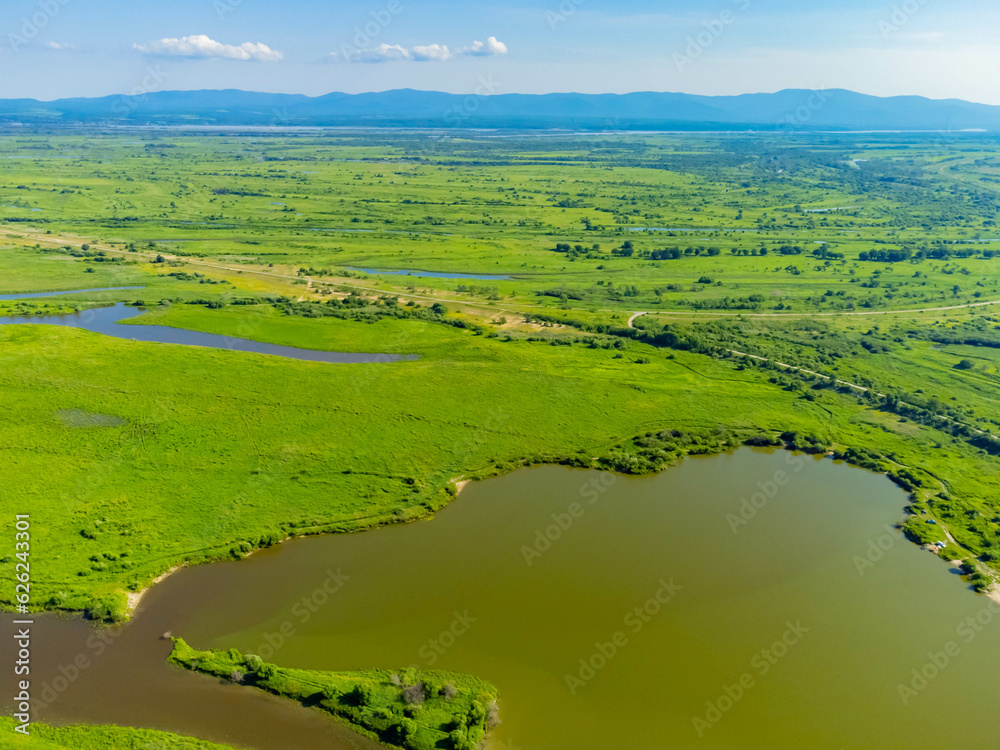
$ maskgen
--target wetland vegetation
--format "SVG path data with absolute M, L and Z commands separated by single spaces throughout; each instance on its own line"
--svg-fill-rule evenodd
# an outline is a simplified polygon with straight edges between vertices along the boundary
M 29 134 L 9 129 L 0 138 L 0 270 L 0 317 L 23 319 L 0 327 L 3 480 L 36 518 L 32 608 L 76 612 L 101 622 L 124 621 L 151 580 L 176 566 L 243 557 L 289 538 L 424 520 L 450 502 L 464 482 L 548 462 L 634 475 L 659 472 L 689 455 L 717 453 L 747 444 L 826 454 L 889 476 L 910 495 L 903 526 L 911 539 L 965 564 L 965 582 L 983 592 L 994 586 L 1000 554 L 1000 410 L 995 394 L 1000 381 L 1000 154 L 995 136 L 980 134 L 592 135 L 546 137 L 339 131 L 210 133 L 158 130 Z M 136 309 L 126 324 L 174 328 L 178 344 L 133 340 L 24 320 L 59 315 L 97 315 L 119 303 Z M 183 345 L 187 332 L 318 352 L 382 353 L 376 361 L 334 364 Z M 0 605 L 14 606 L 10 555 L 0 569 Z M 382 704 L 377 734 L 403 721 Z

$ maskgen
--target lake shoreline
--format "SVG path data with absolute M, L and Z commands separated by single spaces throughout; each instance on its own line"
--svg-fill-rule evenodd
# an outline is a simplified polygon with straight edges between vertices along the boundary
M 351 528 L 332 529 L 326 528 L 292 534 L 275 542 L 273 546 L 297 539 L 329 535 L 360 533 L 382 527 L 411 523 L 431 519 L 441 510 L 447 507 L 474 481 L 496 478 L 533 466 L 571 466 L 586 470 L 602 472 L 607 470 L 591 467 L 577 467 L 554 458 L 535 464 L 528 462 L 509 467 L 504 471 L 495 471 L 500 467 L 491 467 L 475 473 L 472 479 L 463 475 L 450 479 L 446 486 L 447 499 L 444 504 L 419 516 L 402 520 L 390 517 L 371 519 L 360 519 L 361 525 Z M 125 592 L 127 607 L 126 618 L 120 622 L 102 623 L 107 626 L 121 625 L 131 620 L 141 600 L 151 588 L 182 568 L 191 566 L 193 561 L 186 560 L 176 564 L 156 577 L 139 592 Z M 823 457 L 841 461 L 847 465 L 886 477 L 913 499 L 916 493 L 901 486 L 888 471 L 878 471 L 837 456 L 833 449 L 822 453 L 810 453 L 783 445 L 767 447 L 772 449 Z M 723 446 L 711 453 L 688 453 L 675 462 L 658 471 L 637 476 L 655 476 L 679 465 L 687 458 L 698 457 L 708 457 L 730 453 L 742 447 L 756 448 L 760 446 L 745 443 L 735 446 Z M 981 593 L 1000 604 L 1000 584 L 996 584 L 989 590 Z M 932 549 L 904 532 L 907 541 L 938 556 L 936 548 Z M 200 560 L 194 564 L 199 565 L 230 560 L 220 552 L 218 556 Z M 242 555 L 242 560 L 267 547 L 257 547 Z M 87 610 L 63 610 L 70 614 L 86 615 Z M 940 558 L 950 565 L 961 565 L 962 558 L 952 561 Z M 608 472 L 615 476 L 633 476 L 637 475 Z M 904 508 L 907 518 L 914 518 L 913 514 Z M 937 525 L 948 533 L 939 520 Z M 901 521 L 899 528 L 904 528 Z
M 170 568 L 166 571 L 152 579 L 148 584 L 139 591 L 126 593 L 127 608 L 126 611 L 126 622 L 132 619 L 136 613 L 141 602 L 148 592 L 156 585 L 164 581 L 170 576 L 185 567 L 187 567 L 187 563 L 180 563 Z

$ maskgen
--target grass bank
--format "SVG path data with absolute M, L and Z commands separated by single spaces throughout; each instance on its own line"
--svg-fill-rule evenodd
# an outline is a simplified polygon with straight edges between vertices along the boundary
M 153 750 L 236 750 L 231 746 L 212 743 L 170 733 L 151 730 L 112 726 L 77 726 L 57 727 L 36 723 L 31 724 L 30 735 L 25 736 L 14 731 L 15 723 L 13 719 L 0 716 L 0 745 L 6 750 Z
M 213 676 L 238 684 L 246 684 L 327 712 L 360 733 L 388 745 L 409 750 L 433 750 L 441 748 L 456 750 L 474 750 L 480 747 L 488 731 L 499 722 L 496 687 L 474 677 L 446 672 L 410 669 L 397 671 L 371 670 L 356 672 L 329 672 L 283 668 L 262 661 L 259 656 L 242 654 L 237 649 L 200 651 L 193 649 L 180 638 L 175 638 L 170 662 L 181 667 Z

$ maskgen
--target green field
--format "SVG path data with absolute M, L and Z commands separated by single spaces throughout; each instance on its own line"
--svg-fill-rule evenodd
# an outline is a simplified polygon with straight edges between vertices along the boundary
M 687 452 L 717 450 L 755 438 L 826 450 L 881 470 L 912 469 L 915 508 L 944 521 L 967 555 L 997 559 L 997 444 L 998 319 L 988 303 L 1000 300 L 1000 258 L 994 256 L 1000 156 L 988 137 L 828 136 L 781 140 L 760 136 L 606 136 L 431 139 L 417 134 L 200 135 L 138 132 L 127 135 L 2 135 L 1 210 L 0 293 L 125 286 L 145 289 L 0 302 L 3 316 L 64 313 L 119 301 L 146 305 L 149 313 L 133 320 L 314 349 L 417 354 L 420 360 L 390 364 L 334 365 L 115 339 L 68 328 L 0 326 L 0 387 L 6 407 L 1 451 L 12 510 L 33 514 L 33 554 L 47 563 L 33 571 L 32 609 L 86 610 L 101 620 L 127 617 L 126 596 L 176 564 L 244 555 L 286 537 L 417 519 L 447 503 L 458 481 L 545 460 L 639 472 L 658 470 Z M 509 275 L 499 281 L 366 274 L 345 267 Z M 732 351 L 790 364 L 873 389 L 871 396 Z M 11 556 L 3 558 L 1 603 L 14 603 Z
M 920 544 L 948 538 L 942 557 L 965 559 L 967 578 L 979 591 L 995 585 L 1000 552 L 1000 275 L 1000 150 L 988 136 L 824 135 L 801 137 L 694 135 L 508 137 L 341 132 L 218 134 L 136 131 L 125 134 L 0 132 L 0 295 L 130 286 L 143 288 L 0 302 L 0 317 L 64 315 L 123 301 L 146 311 L 129 325 L 158 325 L 318 350 L 418 355 L 410 361 L 347 365 L 114 338 L 69 327 L 0 325 L 0 449 L 6 513 L 31 516 L 31 609 L 81 612 L 98 621 L 127 620 L 139 592 L 173 566 L 241 557 L 290 537 L 424 519 L 454 498 L 461 482 L 548 461 L 636 474 L 658 471 L 692 453 L 712 453 L 749 443 L 825 453 L 888 475 L 912 493 L 906 530 Z M 389 674 L 372 673 L 373 704 L 331 712 L 397 746 L 433 747 L 454 706 L 435 698 L 422 707 L 426 721 L 406 713 Z M 152 734 L 128 729 L 41 728 L 18 748 L 147 747 Z M 299 688 L 258 679 L 264 688 L 307 702 L 318 677 L 278 670 Z M 18 600 L 12 550 L 0 552 L 0 607 L 12 609 Z M 197 655 L 201 671 L 230 674 L 243 656 Z M 361 268 L 510 277 L 498 279 L 423 277 L 368 273 Z M 470 715 L 486 685 L 464 677 L 458 708 Z M 205 743 L 157 734 L 158 748 L 210 748 Z M 486 726 L 476 709 L 475 735 L 449 738 L 450 746 L 475 746 Z

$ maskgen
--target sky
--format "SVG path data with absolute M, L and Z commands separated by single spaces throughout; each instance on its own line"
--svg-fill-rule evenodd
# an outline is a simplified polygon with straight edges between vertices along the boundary
M 317 95 L 338 91 L 353 93 L 403 88 L 484 94 L 515 93 L 669 91 L 710 95 L 770 92 L 790 88 L 844 88 L 878 96 L 909 95 L 960 99 L 1000 105 L 1000 3 L 992 0 L 536 0 L 446 2 L 442 0 L 70 0 L 4 0 L 0 5 L 0 98 L 53 98 L 149 93 L 154 91 L 224 88 Z

